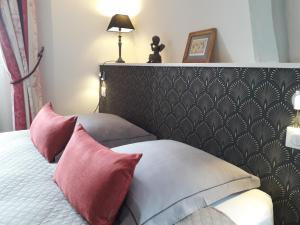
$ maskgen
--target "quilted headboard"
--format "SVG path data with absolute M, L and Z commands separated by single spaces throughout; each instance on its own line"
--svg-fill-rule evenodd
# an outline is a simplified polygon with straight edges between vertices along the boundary
M 262 182 L 261 189 L 273 196 L 275 220 L 276 225 L 300 225 L 300 151 L 285 147 L 285 141 L 286 127 L 290 124 L 295 112 L 291 104 L 291 97 L 300 86 L 300 69 L 260 68 L 239 68 L 172 66 L 136 66 L 106 65 L 101 67 L 106 75 L 107 96 L 100 101 L 100 111 L 117 114 L 162 138 L 178 140 L 204 150 L 228 161 L 260 177 Z

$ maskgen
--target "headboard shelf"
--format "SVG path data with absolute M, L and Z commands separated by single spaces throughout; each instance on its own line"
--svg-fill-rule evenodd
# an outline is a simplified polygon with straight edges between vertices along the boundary
M 104 65 L 107 65 L 120 67 L 174 67 L 197 67 L 214 68 L 212 67 L 219 68 L 275 68 L 280 69 L 278 68 L 295 69 L 300 69 L 300 63 L 108 63 Z

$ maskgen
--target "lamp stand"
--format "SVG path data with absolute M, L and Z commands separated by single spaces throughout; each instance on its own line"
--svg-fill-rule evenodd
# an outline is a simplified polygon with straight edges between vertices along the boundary
M 122 36 L 121 35 L 121 31 L 120 30 L 122 29 L 119 29 L 119 34 L 118 38 L 119 42 L 118 41 L 119 53 L 119 57 L 117 61 L 115 62 L 118 63 L 124 63 L 126 62 L 122 59 L 121 54 L 122 43 L 121 40 Z

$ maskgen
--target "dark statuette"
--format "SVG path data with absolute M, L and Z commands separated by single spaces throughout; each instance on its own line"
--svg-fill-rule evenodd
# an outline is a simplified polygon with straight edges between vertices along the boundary
M 153 52 L 154 53 L 149 55 L 149 59 L 148 63 L 161 63 L 162 61 L 161 57 L 159 53 L 165 48 L 165 45 L 163 44 L 159 44 L 160 42 L 160 38 L 157 36 L 153 36 L 152 39 L 151 48 Z

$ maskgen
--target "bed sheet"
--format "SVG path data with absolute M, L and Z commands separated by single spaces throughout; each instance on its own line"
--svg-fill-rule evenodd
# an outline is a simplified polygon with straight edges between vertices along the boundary
M 210 206 L 214 207 L 225 214 L 234 222 L 238 225 L 274 225 L 273 212 L 273 206 L 271 197 L 266 193 L 257 189 L 252 190 L 248 191 L 238 194 L 233 195 L 217 202 Z

